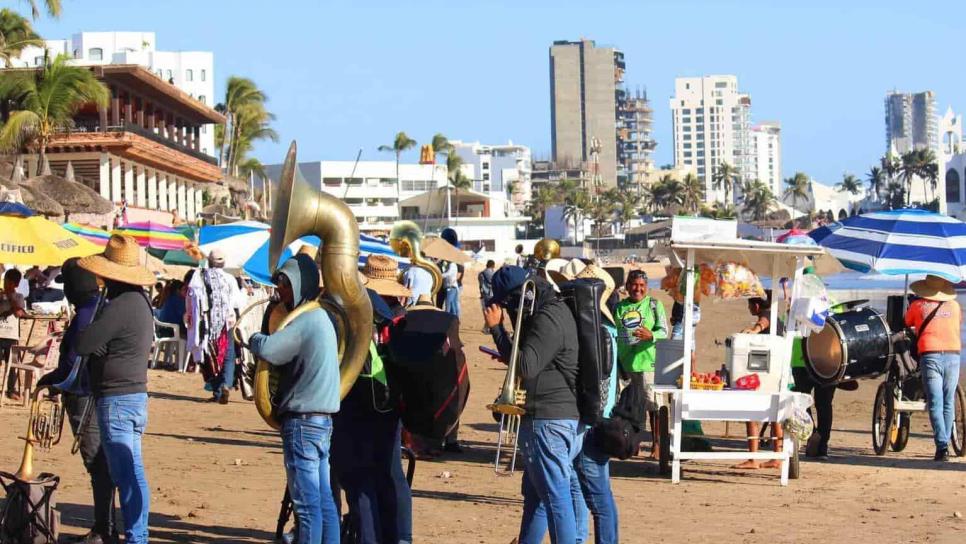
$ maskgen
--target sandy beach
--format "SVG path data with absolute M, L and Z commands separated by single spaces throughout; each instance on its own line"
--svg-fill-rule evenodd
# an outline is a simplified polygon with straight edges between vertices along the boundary
M 764 544 L 810 542 L 897 542 L 966 543 L 966 462 L 959 458 L 943 465 L 932 462 L 933 444 L 926 414 L 913 416 L 913 434 L 905 451 L 878 457 L 872 452 L 870 432 L 874 382 L 863 382 L 858 391 L 837 393 L 830 462 L 803 462 L 801 479 L 780 488 L 776 470 L 738 471 L 724 463 L 690 462 L 684 466 L 682 483 L 674 485 L 659 475 L 656 463 L 642 458 L 611 462 L 612 484 L 619 504 L 621 542 L 736 542 Z M 280 439 L 259 418 L 253 405 L 236 394 L 228 406 L 206 403 L 200 375 L 149 371 L 150 414 L 143 448 L 151 492 L 151 542 L 235 543 L 271 541 L 284 484 Z M 496 425 L 484 405 L 493 399 L 504 377 L 505 367 L 479 352 L 479 346 L 493 344 L 483 333 L 474 271 L 466 274 L 461 332 L 469 362 L 472 391 L 460 431 L 466 453 L 418 463 L 413 485 L 415 541 L 430 543 L 509 543 L 517 531 L 521 513 L 520 474 L 498 478 L 492 470 Z M 82 534 L 92 521 L 89 485 L 79 456 L 69 455 L 69 438 L 50 452 L 35 455 L 36 470 L 54 472 L 63 478 L 59 496 L 64 534 Z M 720 366 L 725 348 L 715 343 L 751 322 L 744 302 L 706 302 L 698 330 L 698 371 L 712 371 Z M 0 409 L 0 425 L 7 433 L 0 446 L 0 467 L 13 473 L 20 462 L 27 410 L 6 406 Z M 740 439 L 715 440 L 715 447 L 741 449 Z M 724 434 L 724 424 L 704 425 L 709 434 Z M 743 425 L 730 425 L 732 436 L 743 431 Z

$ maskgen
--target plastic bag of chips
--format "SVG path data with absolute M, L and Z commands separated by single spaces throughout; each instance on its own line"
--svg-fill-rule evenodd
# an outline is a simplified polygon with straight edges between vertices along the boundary
M 736 262 L 720 262 L 716 268 L 716 292 L 720 298 L 725 300 L 756 297 L 765 297 L 765 291 L 757 275 L 746 266 Z

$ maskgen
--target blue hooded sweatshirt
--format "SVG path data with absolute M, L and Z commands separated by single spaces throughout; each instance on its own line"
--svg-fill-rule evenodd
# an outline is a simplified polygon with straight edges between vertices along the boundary
M 271 335 L 257 334 L 253 335 L 250 342 L 253 354 L 280 368 L 281 374 L 274 400 L 276 418 L 282 418 L 286 413 L 307 414 L 330 414 L 338 412 L 340 401 L 340 380 L 336 333 L 332 321 L 324 310 L 319 309 L 302 314 L 283 329 Z M 286 275 L 292 286 L 295 306 L 317 297 L 319 293 L 319 269 L 313 260 L 306 255 L 299 254 L 285 262 L 278 273 Z

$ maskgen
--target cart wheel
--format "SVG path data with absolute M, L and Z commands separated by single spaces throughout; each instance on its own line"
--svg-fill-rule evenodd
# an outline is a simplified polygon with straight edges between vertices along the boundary
M 790 457 L 789 474 L 789 479 L 796 480 L 800 478 L 800 443 L 797 436 L 792 436 L 792 447 L 793 449 Z
M 659 470 L 662 475 L 671 475 L 671 450 L 669 432 L 669 410 L 667 406 L 661 406 L 658 411 L 659 441 L 660 445 L 659 450 Z
M 896 452 L 900 452 L 904 450 L 907 444 L 910 433 L 910 428 L 911 418 L 909 413 L 900 412 L 897 432 L 895 434 L 895 438 L 891 446 L 892 451 Z
M 954 425 L 952 431 L 952 444 L 953 450 L 956 456 L 963 457 L 966 453 L 966 396 L 961 386 L 957 386 L 955 394 L 954 417 Z
M 877 390 L 874 403 L 872 426 L 873 447 L 876 455 L 884 455 L 893 439 L 897 424 L 895 413 L 895 386 L 892 382 L 887 380 L 880 384 Z

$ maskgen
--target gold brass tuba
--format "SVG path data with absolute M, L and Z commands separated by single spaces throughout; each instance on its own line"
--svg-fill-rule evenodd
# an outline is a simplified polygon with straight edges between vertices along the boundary
M 53 390 L 52 386 L 40 387 L 35 391 L 30 404 L 30 411 L 26 436 L 24 438 L 26 442 L 20 467 L 15 475 L 19 480 L 30 481 L 34 476 L 33 461 L 33 450 L 35 445 L 44 452 L 60 442 L 62 435 L 65 418 L 65 407 L 58 397 L 56 401 L 49 395 Z M 42 394 L 47 391 L 46 395 Z
M 270 265 L 274 273 L 284 249 L 302 236 L 313 234 L 320 238 L 319 259 L 325 290 L 318 300 L 305 301 L 286 316 L 276 330 L 281 330 L 300 315 L 319 308 L 325 308 L 333 319 L 339 345 L 338 350 L 340 361 L 340 398 L 344 398 L 355 382 L 368 355 L 373 331 L 373 323 L 371 302 L 358 273 L 359 245 L 360 236 L 357 222 L 350 209 L 334 196 L 312 189 L 299 171 L 296 160 L 297 147 L 294 140 L 288 151 L 282 170 L 277 205 L 272 221 L 269 250 Z M 271 427 L 280 429 L 280 422 L 273 417 L 269 381 L 270 364 L 260 359 L 256 365 L 255 384 L 255 403 L 260 414 Z
M 426 270 L 431 274 L 433 281 L 432 293 L 434 297 L 442 287 L 443 281 L 441 272 L 437 266 L 423 257 L 420 248 L 423 237 L 421 230 L 415 222 L 403 220 L 394 224 L 390 234 L 390 244 L 393 250 L 399 255 L 410 259 L 412 265 Z
M 534 247 L 533 256 L 542 263 L 558 257 L 560 256 L 560 245 L 558 241 L 551 238 L 542 238 Z

